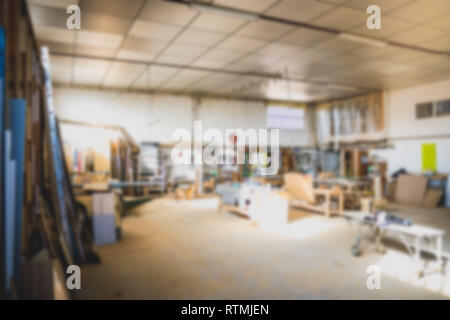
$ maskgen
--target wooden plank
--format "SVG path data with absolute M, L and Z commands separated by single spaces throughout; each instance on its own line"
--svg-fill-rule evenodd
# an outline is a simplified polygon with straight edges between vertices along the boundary
M 245 218 L 249 219 L 250 218 L 248 214 L 247 210 L 241 208 L 236 206 L 227 205 L 223 205 L 219 208 L 221 212 L 225 211 L 233 213 Z
M 436 207 L 439 205 L 441 198 L 442 200 L 443 193 L 442 189 L 437 189 L 431 188 L 427 190 L 423 201 L 423 205 L 427 207 Z
M 26 262 L 24 266 L 24 275 L 25 279 L 24 284 L 24 299 L 39 299 L 52 300 L 54 297 L 54 285 L 53 266 L 53 262 L 50 257 L 47 250 L 44 249 L 29 261 Z
M 62 149 L 61 143 L 58 139 L 57 134 L 57 126 L 54 106 L 53 103 L 53 96 L 50 69 L 49 53 L 47 47 L 43 47 L 41 50 L 41 56 L 44 73 L 45 82 L 46 110 L 46 128 L 47 132 L 49 153 L 50 157 L 52 186 L 52 198 L 60 220 L 61 228 L 63 239 L 66 244 L 66 248 L 69 254 L 72 258 L 76 258 L 77 252 L 76 253 L 77 247 L 74 241 L 74 235 L 68 210 L 66 200 L 67 196 L 65 191 L 64 180 L 65 179 L 61 149 Z
M 40 211 L 40 215 L 45 238 L 49 252 L 52 257 L 56 257 L 57 255 L 55 244 L 54 245 L 53 238 L 50 223 L 47 216 L 48 209 L 42 196 L 39 196 Z

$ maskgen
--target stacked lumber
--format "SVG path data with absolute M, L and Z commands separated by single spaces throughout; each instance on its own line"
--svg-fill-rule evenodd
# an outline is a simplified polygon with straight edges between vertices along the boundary
M 419 206 L 432 207 L 437 207 L 440 203 L 444 193 L 442 188 L 430 186 L 430 181 L 435 181 L 446 180 L 448 176 L 436 174 L 430 177 L 422 175 L 402 174 L 398 178 L 395 184 L 395 201 L 400 203 Z

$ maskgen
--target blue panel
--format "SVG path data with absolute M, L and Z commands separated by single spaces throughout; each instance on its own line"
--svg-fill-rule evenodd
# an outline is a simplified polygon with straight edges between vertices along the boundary
M 22 240 L 22 228 L 24 189 L 24 168 L 25 146 L 26 114 L 26 99 L 10 99 L 9 118 L 9 123 L 12 136 L 11 157 L 15 162 L 15 172 L 16 180 L 15 189 L 14 228 L 14 278 L 19 288 L 21 271 L 20 269 Z
M 6 292 L 9 292 L 10 288 L 10 281 L 14 271 L 14 238 L 15 224 L 14 217 L 15 195 L 15 161 L 10 160 L 11 148 L 11 135 L 8 130 L 5 134 L 5 152 L 4 156 L 5 172 L 4 178 L 5 192 L 5 199 L 4 203 L 5 207 L 4 217 L 5 237 L 5 280 Z
M 94 242 L 97 245 L 101 245 L 116 243 L 115 214 L 95 215 L 94 213 L 93 220 Z
M 3 223 L 4 219 L 4 215 L 5 209 L 3 200 L 5 196 L 4 181 L 4 167 L 3 160 L 4 151 L 3 147 L 4 137 L 4 100 L 5 92 L 4 88 L 5 71 L 5 35 L 4 28 L 0 26 L 0 155 L 1 153 L 0 160 L 0 239 L 0 260 L 2 264 L 0 267 L 0 275 L 4 273 L 5 268 L 4 261 L 6 261 L 4 256 L 5 252 L 4 233 L 5 231 Z M 0 288 L 0 293 L 3 289 L 7 288 Z

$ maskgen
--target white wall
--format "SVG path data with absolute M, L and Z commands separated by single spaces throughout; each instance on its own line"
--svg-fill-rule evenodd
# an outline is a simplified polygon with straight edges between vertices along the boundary
M 434 101 L 444 99 L 450 99 L 450 80 L 446 80 L 398 90 L 394 90 L 385 92 L 385 117 L 386 115 L 385 130 L 386 135 L 392 142 L 395 148 L 376 152 L 388 160 L 388 166 L 389 174 L 401 168 L 405 168 L 408 172 L 419 173 L 422 171 L 422 157 L 421 148 L 423 143 L 435 143 L 437 150 L 437 170 L 442 173 L 450 174 L 450 116 L 427 118 L 429 119 L 415 119 L 415 104 L 423 102 Z
M 266 128 L 266 107 L 264 103 L 258 102 L 218 99 L 201 99 L 198 108 L 194 108 L 195 101 L 189 97 L 183 96 L 135 93 L 120 91 L 56 87 L 54 90 L 55 106 L 57 114 L 61 119 L 73 120 L 101 124 L 121 125 L 138 141 L 151 141 L 165 143 L 170 142 L 171 134 L 175 129 L 184 128 L 191 131 L 194 119 L 202 120 L 204 129 L 211 128 L 216 128 L 221 130 L 232 129 Z M 296 131 L 280 130 L 280 146 L 312 146 L 315 142 L 315 136 L 311 110 L 308 110 L 304 131 Z
M 240 128 L 245 130 L 251 128 L 258 129 L 262 129 L 267 128 L 266 121 L 266 106 L 260 102 L 245 102 L 234 100 L 207 99 L 203 101 L 198 111 L 198 118 L 203 120 L 204 128 L 216 128 L 222 130 L 224 133 L 226 129 Z M 312 146 L 315 142 L 315 134 L 310 110 L 306 109 L 305 130 L 301 131 L 289 130 L 280 130 L 280 146 Z
M 138 141 L 147 141 L 168 142 L 172 131 L 180 127 L 190 129 L 192 124 L 190 99 L 184 97 L 166 96 L 156 96 L 134 93 L 127 93 L 119 91 L 105 91 L 84 89 L 56 88 L 54 92 L 56 113 L 62 119 L 86 122 L 97 124 L 121 125 Z

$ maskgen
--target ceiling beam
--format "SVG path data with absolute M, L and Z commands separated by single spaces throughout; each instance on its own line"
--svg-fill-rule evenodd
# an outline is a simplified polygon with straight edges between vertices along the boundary
M 189 66 L 169 63 L 165 63 L 149 61 L 134 60 L 110 57 L 105 57 L 90 55 L 85 55 L 61 52 L 51 52 L 52 56 L 68 57 L 73 58 L 80 58 L 98 60 L 136 64 L 140 64 L 148 66 L 154 66 L 199 71 L 214 73 L 219 73 L 239 76 L 256 77 L 268 79 L 289 81 L 329 87 L 343 87 L 341 88 L 350 87 L 354 87 L 354 90 L 369 91 L 379 90 L 380 88 L 357 87 L 350 84 L 342 83 L 329 82 L 310 80 L 305 78 L 293 77 L 287 77 L 279 73 L 269 73 L 253 72 L 229 70 L 194 66 Z

